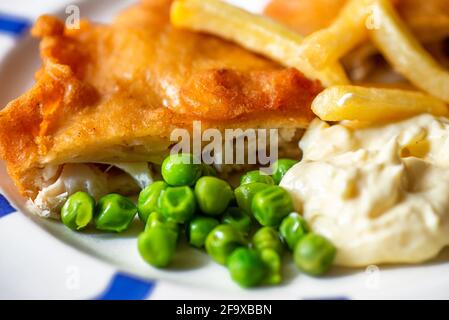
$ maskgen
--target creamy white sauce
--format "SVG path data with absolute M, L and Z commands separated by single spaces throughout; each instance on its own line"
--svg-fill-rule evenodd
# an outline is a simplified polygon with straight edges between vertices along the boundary
M 292 195 L 297 210 L 303 212 L 312 229 L 330 239 L 338 249 L 336 264 L 346 266 L 361 266 L 383 263 L 418 263 L 436 256 L 443 247 L 449 244 L 449 120 L 428 115 L 421 115 L 401 122 L 363 129 L 352 129 L 343 125 L 331 126 L 317 119 L 313 122 L 300 143 L 305 158 L 286 174 L 281 183 Z

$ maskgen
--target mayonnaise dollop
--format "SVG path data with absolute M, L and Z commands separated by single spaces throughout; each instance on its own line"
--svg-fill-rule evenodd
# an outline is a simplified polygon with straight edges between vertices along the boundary
M 296 209 L 304 214 L 312 229 L 330 239 L 338 249 L 336 264 L 344 266 L 361 266 L 384 263 L 418 263 L 436 256 L 443 247 L 449 244 L 449 119 L 437 118 L 426 114 L 395 123 L 366 128 L 355 129 L 341 124 L 332 126 L 315 119 L 299 144 L 303 152 L 303 160 L 288 171 L 280 185 L 288 190 L 293 197 Z

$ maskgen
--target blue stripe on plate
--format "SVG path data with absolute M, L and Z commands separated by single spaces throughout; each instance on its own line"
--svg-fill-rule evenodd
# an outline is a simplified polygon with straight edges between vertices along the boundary
M 9 203 L 4 196 L 0 194 L 0 218 L 9 214 L 16 211 Z
M 30 27 L 31 23 L 30 21 L 24 18 L 20 17 L 13 16 L 3 13 L 0 12 L 0 33 L 5 32 L 3 33 L 8 33 L 16 36 L 21 35 Z
M 155 282 L 139 278 L 122 273 L 117 273 L 113 277 L 105 291 L 96 298 L 98 300 L 140 300 L 148 298 L 155 286 Z

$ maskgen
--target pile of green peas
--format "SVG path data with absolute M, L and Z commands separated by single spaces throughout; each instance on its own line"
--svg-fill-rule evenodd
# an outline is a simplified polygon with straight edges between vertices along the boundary
M 192 154 L 171 154 L 163 162 L 161 168 L 162 180 L 154 182 L 141 191 L 136 204 L 127 198 L 117 194 L 110 194 L 103 197 L 97 202 L 86 192 L 78 192 L 70 196 L 61 210 L 61 219 L 66 226 L 74 230 L 82 230 L 93 222 L 98 230 L 110 232 L 122 232 L 126 230 L 137 215 L 145 226 L 144 231 L 138 236 L 137 247 L 142 258 L 149 264 L 158 268 L 168 267 L 173 259 L 182 232 L 185 234 L 190 245 L 199 249 L 204 249 L 214 261 L 227 267 L 232 279 L 242 287 L 279 284 L 282 280 L 281 270 L 283 256 L 286 251 L 293 251 L 293 259 L 299 269 L 313 276 L 319 276 L 328 271 L 335 257 L 336 249 L 330 241 L 319 235 L 311 232 L 306 222 L 300 214 L 294 212 L 293 204 L 288 192 L 278 185 L 285 174 L 297 161 L 289 159 L 280 159 L 274 164 L 272 175 L 267 175 L 258 170 L 248 172 L 241 177 L 240 185 L 234 190 L 228 182 L 218 178 L 213 167 L 197 162 Z

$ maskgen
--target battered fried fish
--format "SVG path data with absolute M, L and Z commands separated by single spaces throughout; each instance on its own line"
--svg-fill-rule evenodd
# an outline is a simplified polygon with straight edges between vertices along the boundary
M 92 163 L 120 163 L 115 166 L 128 172 L 138 170 L 134 177 L 141 177 L 149 171 L 142 163 L 160 163 L 171 147 L 170 134 L 176 127 L 191 130 L 193 120 L 202 120 L 202 130 L 209 128 L 284 128 L 291 129 L 304 128 L 313 117 L 310 107 L 311 101 L 322 88 L 320 84 L 307 79 L 295 69 L 287 69 L 225 41 L 214 37 L 173 28 L 169 22 L 170 0 L 146 0 L 120 14 L 111 25 L 99 25 L 84 21 L 78 30 L 67 29 L 61 21 L 51 16 L 41 16 L 32 30 L 33 35 L 42 39 L 40 48 L 43 66 L 36 74 L 36 83 L 29 91 L 7 105 L 0 113 L 0 157 L 6 161 L 8 172 L 23 195 L 33 200 L 38 212 L 45 215 L 54 214 L 69 194 L 80 189 L 89 191 L 96 196 L 119 189 L 127 188 L 125 180 L 115 179 L 122 174 Z M 128 166 L 135 162 L 141 167 Z

